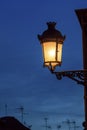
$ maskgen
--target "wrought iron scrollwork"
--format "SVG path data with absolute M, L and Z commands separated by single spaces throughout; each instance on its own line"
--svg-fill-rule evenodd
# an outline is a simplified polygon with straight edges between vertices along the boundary
M 58 80 L 60 80 L 64 77 L 67 77 L 75 81 L 79 84 L 85 85 L 86 84 L 87 86 L 87 70 L 77 70 L 73 71 L 68 71 L 56 72 L 52 72 L 55 73 L 56 76 Z

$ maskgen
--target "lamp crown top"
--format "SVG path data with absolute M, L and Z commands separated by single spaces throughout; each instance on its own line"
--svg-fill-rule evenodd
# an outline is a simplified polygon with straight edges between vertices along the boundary
M 48 27 L 48 29 L 43 32 L 42 35 L 38 35 L 38 38 L 42 44 L 44 41 L 64 41 L 65 40 L 65 36 L 62 36 L 61 32 L 55 28 L 56 22 L 48 22 L 46 23 Z
M 47 22 L 48 29 L 55 29 L 56 22 Z

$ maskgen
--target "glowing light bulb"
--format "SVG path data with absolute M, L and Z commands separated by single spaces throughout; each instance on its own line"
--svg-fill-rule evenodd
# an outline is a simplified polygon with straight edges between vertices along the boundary
M 49 55 L 52 57 L 56 56 L 55 55 L 55 51 L 53 49 L 49 51 Z

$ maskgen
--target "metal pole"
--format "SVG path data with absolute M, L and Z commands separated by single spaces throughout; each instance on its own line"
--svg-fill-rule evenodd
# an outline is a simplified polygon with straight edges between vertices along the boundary
M 45 122 L 45 124 L 46 130 L 47 130 L 48 125 L 47 124 L 48 118 L 44 118 Z
M 78 17 L 82 30 L 82 35 L 83 49 L 83 66 L 84 70 L 87 69 L 87 9 L 78 9 L 80 10 L 76 10 L 76 13 Z M 84 129 L 85 130 L 87 130 L 87 75 L 84 74 L 84 103 L 85 117 L 85 122 L 83 123 Z

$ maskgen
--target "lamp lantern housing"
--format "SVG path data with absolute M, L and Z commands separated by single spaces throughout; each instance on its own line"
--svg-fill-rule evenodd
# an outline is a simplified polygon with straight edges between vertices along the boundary
M 54 22 L 47 22 L 48 29 L 43 32 L 42 35 L 38 35 L 38 38 L 42 46 L 43 56 L 44 62 L 43 66 L 48 67 L 51 71 L 55 71 L 54 70 L 56 66 L 61 66 L 62 60 L 62 49 L 63 43 L 65 39 L 65 36 L 62 36 L 61 32 L 55 29 L 55 27 L 56 23 Z

